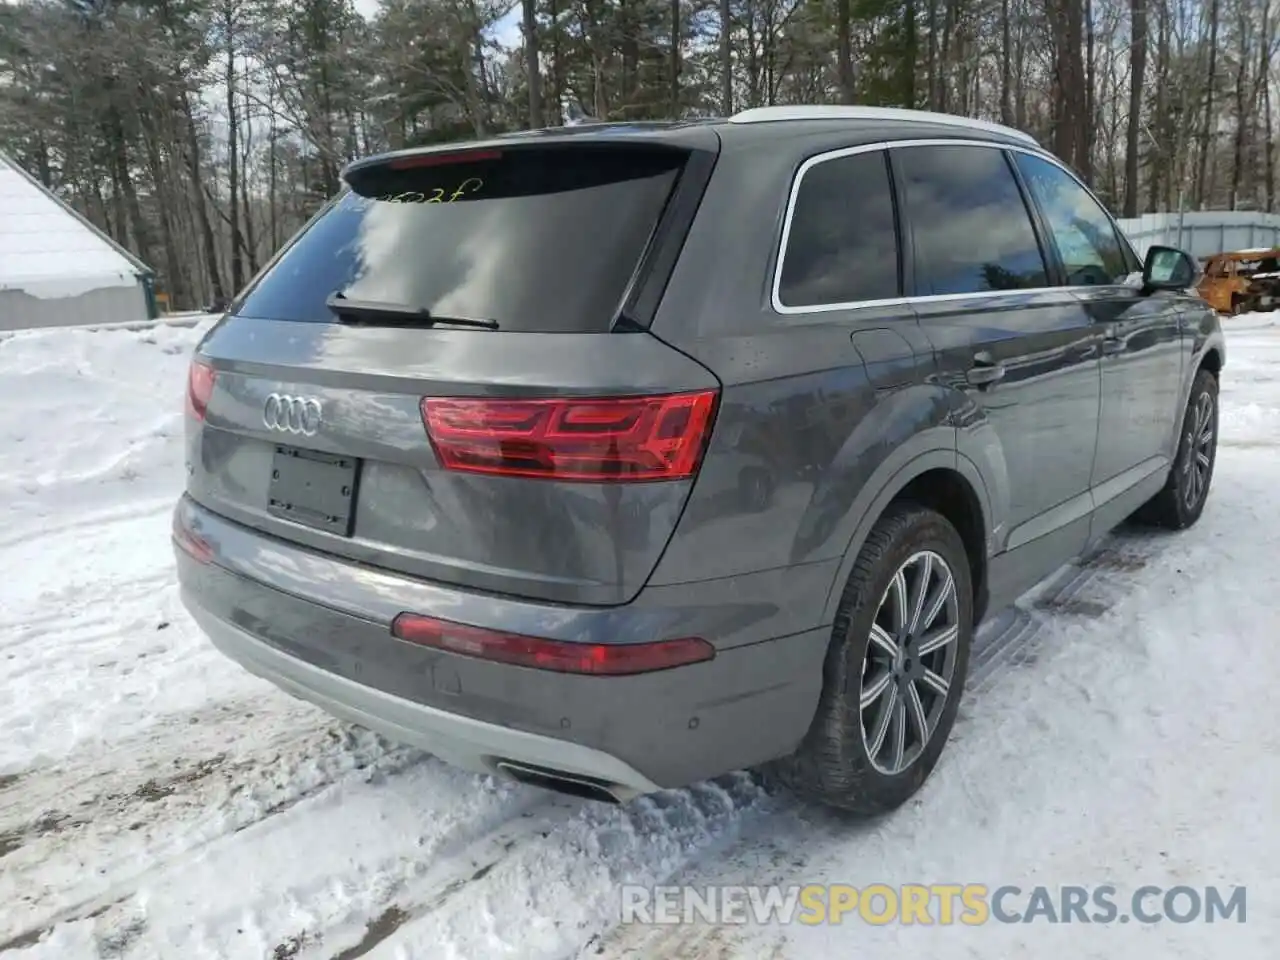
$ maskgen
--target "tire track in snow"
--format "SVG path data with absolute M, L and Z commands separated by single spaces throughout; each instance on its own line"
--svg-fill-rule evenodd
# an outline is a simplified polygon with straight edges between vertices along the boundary
M 0 944 L 29 938 L 59 924 L 102 915 L 181 859 L 199 855 L 204 848 L 287 810 L 347 779 L 386 778 L 427 760 L 425 753 L 389 745 L 367 732 L 344 727 L 311 706 L 270 693 L 264 700 L 217 705 L 197 714 L 171 717 L 141 736 L 114 746 L 108 754 L 74 755 L 52 765 L 15 774 L 0 789 L 0 899 L 10 905 L 0 929 Z M 87 858 L 100 866 L 97 875 L 84 876 L 79 867 Z M 62 905 L 50 910 L 41 906 L 54 892 Z
M 0 538 L 0 551 L 43 540 L 70 532 L 102 527 L 109 524 L 128 522 L 147 518 L 173 511 L 176 497 L 165 497 L 122 507 L 79 514 L 71 521 L 53 522 Z
M 687 865 L 727 848 L 746 819 L 767 815 L 772 800 L 757 775 L 742 771 L 689 787 L 642 797 L 625 806 L 561 800 L 532 824 L 508 826 L 473 848 L 475 856 L 430 873 L 424 887 L 408 886 L 377 914 L 394 916 L 396 924 L 373 940 L 356 941 L 349 932 L 336 953 L 337 933 L 325 936 L 325 947 L 298 954 L 299 960 L 352 960 L 376 946 L 394 956 L 545 958 L 567 956 L 617 922 L 616 890 L 621 883 L 658 883 Z M 504 831 L 514 829 L 516 842 Z
M 192 858 L 216 856 L 285 814 L 296 815 L 292 830 L 305 833 L 309 803 L 366 777 L 381 777 L 393 791 L 414 763 L 382 743 L 364 751 L 325 742 L 326 717 L 312 708 L 271 691 L 231 709 L 234 720 L 214 719 L 194 742 L 188 733 L 196 717 L 178 716 L 97 764 L 73 757 L 53 770 L 25 773 L 20 791 L 0 790 L 0 834 L 20 841 L 5 861 L 6 873 L 16 879 L 13 903 L 28 906 L 23 922 L 1 938 L 26 942 L 60 923 L 91 922 L 108 940 L 138 925 L 137 893 L 170 877 Z M 392 866 L 358 860 L 350 876 L 372 875 L 370 895 L 351 895 L 310 921 L 280 931 L 263 922 L 264 953 L 302 960 L 350 960 L 382 945 L 455 943 L 463 953 L 477 939 L 513 942 L 513 929 L 489 909 L 548 871 L 579 893 L 567 929 L 543 931 L 540 956 L 592 955 L 614 949 L 615 885 L 622 881 L 660 883 L 710 863 L 740 835 L 763 828 L 776 806 L 752 775 L 656 795 L 623 808 L 588 805 L 519 787 L 522 798 L 477 824 L 458 824 L 454 837 Z M 1094 613 L 1103 601 L 1090 599 L 1102 584 L 1108 593 L 1155 550 L 1148 537 L 1123 534 L 1054 578 L 983 629 L 975 642 L 966 706 L 1018 668 L 1036 662 L 1050 625 L 1076 613 Z M 22 879 L 59 873 L 58 858 L 86 859 L 106 864 L 111 882 L 73 886 L 71 903 L 51 912 L 23 900 Z M 520 930 L 565 910 L 563 904 L 530 904 Z M 120 869 L 120 860 L 138 857 L 139 840 L 151 865 L 143 871 Z M 294 913 L 307 913 L 306 894 L 286 894 Z M 643 949 L 674 949 L 666 934 Z M 713 941 L 729 951 L 733 938 L 720 935 Z M 131 942 L 146 943 L 146 935 L 134 930 Z M 260 737 L 263 728 L 288 732 Z
M 357 868 L 325 882 L 356 874 L 367 878 L 368 889 L 293 927 L 264 944 L 264 955 L 300 960 L 350 960 L 373 953 L 473 956 L 481 943 L 492 956 L 552 957 L 648 955 L 665 958 L 693 948 L 710 957 L 733 956 L 739 945 L 731 933 L 706 929 L 662 930 L 636 944 L 627 930 L 617 934 L 617 885 L 623 882 L 658 884 L 680 875 L 718 874 L 735 859 L 735 843 L 744 832 L 749 839 L 769 830 L 779 806 L 754 774 L 741 773 L 682 790 L 664 792 L 619 808 L 585 803 L 519 787 L 522 798 L 483 824 L 460 824 L 451 837 L 423 853 L 394 859 L 362 858 Z M 1147 536 L 1122 534 L 1025 597 L 1020 605 L 985 628 L 976 642 L 971 697 L 998 685 L 1019 669 L 1035 662 L 1054 626 L 1083 612 L 1087 619 L 1105 599 L 1113 602 L 1136 588 L 1124 573 L 1143 567 L 1155 549 Z M 297 890 L 294 912 L 309 913 L 306 895 Z M 307 810 L 299 809 L 297 827 L 304 830 Z M 388 783 L 394 790 L 399 776 L 392 772 Z

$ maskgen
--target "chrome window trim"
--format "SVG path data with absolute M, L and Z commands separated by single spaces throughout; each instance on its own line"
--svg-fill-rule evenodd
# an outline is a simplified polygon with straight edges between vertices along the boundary
M 947 138 L 926 138 L 906 140 L 883 141 L 827 151 L 808 158 L 800 165 L 792 182 L 776 257 L 770 292 L 771 308 L 779 315 L 792 316 L 883 307 L 995 298 L 1005 298 L 1050 293 L 1096 292 L 1112 288 L 1132 289 L 1132 285 L 1123 282 L 1106 285 L 1060 285 L 1009 290 L 909 296 L 824 304 L 789 306 L 782 303 L 780 296 L 782 273 L 799 191 L 805 176 L 809 170 L 821 163 L 859 154 L 922 146 L 973 146 L 1024 153 L 1041 159 L 1057 167 L 1082 188 L 1108 219 L 1119 241 L 1127 246 L 1137 262 L 1141 262 L 1106 207 L 1080 178 L 1057 158 L 1041 149 L 994 141 Z

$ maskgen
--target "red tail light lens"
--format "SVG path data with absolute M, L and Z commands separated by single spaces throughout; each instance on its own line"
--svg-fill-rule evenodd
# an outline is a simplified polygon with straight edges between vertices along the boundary
M 207 541 L 181 523 L 175 514 L 171 525 L 173 542 L 197 563 L 206 564 L 212 562 L 214 554 L 213 549 Z
M 493 631 L 409 613 L 400 613 L 391 624 L 391 635 L 408 642 L 477 658 L 555 672 L 608 676 L 630 675 L 667 669 L 713 659 L 716 651 L 711 644 L 699 638 L 684 638 L 632 644 L 589 644 L 558 641 Z
M 200 360 L 193 360 L 189 368 L 186 407 L 188 413 L 199 420 L 203 420 L 214 388 L 216 373 L 212 367 Z
M 495 475 L 579 481 L 647 481 L 685 479 L 697 472 L 714 417 L 717 394 L 715 390 L 644 397 L 548 400 L 424 398 L 420 406 L 427 432 L 440 462 L 446 469 Z
M 500 159 L 503 153 L 499 150 L 472 150 L 446 153 L 432 153 L 412 155 L 391 160 L 386 165 L 391 169 L 404 169 L 439 166 L 460 163 L 488 161 Z

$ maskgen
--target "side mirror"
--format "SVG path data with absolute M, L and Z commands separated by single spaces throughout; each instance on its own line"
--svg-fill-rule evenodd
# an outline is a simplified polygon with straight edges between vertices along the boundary
M 1162 290 L 1185 290 L 1194 286 L 1198 279 L 1199 272 L 1196 262 L 1190 255 L 1179 249 L 1156 245 L 1148 249 L 1143 267 L 1143 288 L 1147 293 Z

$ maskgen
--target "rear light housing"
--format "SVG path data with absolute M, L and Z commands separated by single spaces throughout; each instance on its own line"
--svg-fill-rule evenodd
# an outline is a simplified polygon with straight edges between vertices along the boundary
M 212 562 L 214 555 L 213 547 L 202 537 L 183 524 L 175 512 L 171 527 L 173 541 L 181 550 L 198 563 L 205 564 Z
M 410 643 L 485 660 L 556 672 L 601 676 L 621 676 L 653 672 L 710 660 L 715 657 L 715 647 L 701 638 L 682 638 L 631 644 L 592 644 L 560 641 L 489 630 L 411 613 L 400 613 L 391 624 L 391 632 L 394 637 Z
M 210 365 L 200 360 L 193 360 L 189 367 L 186 400 L 186 412 L 198 420 L 204 420 L 208 404 L 214 388 L 217 373 Z
M 387 167 L 391 169 L 406 169 L 441 166 L 460 163 L 469 163 L 499 160 L 502 156 L 502 150 L 466 150 L 443 153 L 430 153 L 410 155 L 392 159 L 387 162 Z
M 547 399 L 423 398 L 420 409 L 430 441 L 442 466 L 448 470 L 504 476 L 573 481 L 654 481 L 688 479 L 697 472 L 709 438 L 719 394 L 716 390 L 649 396 Z

